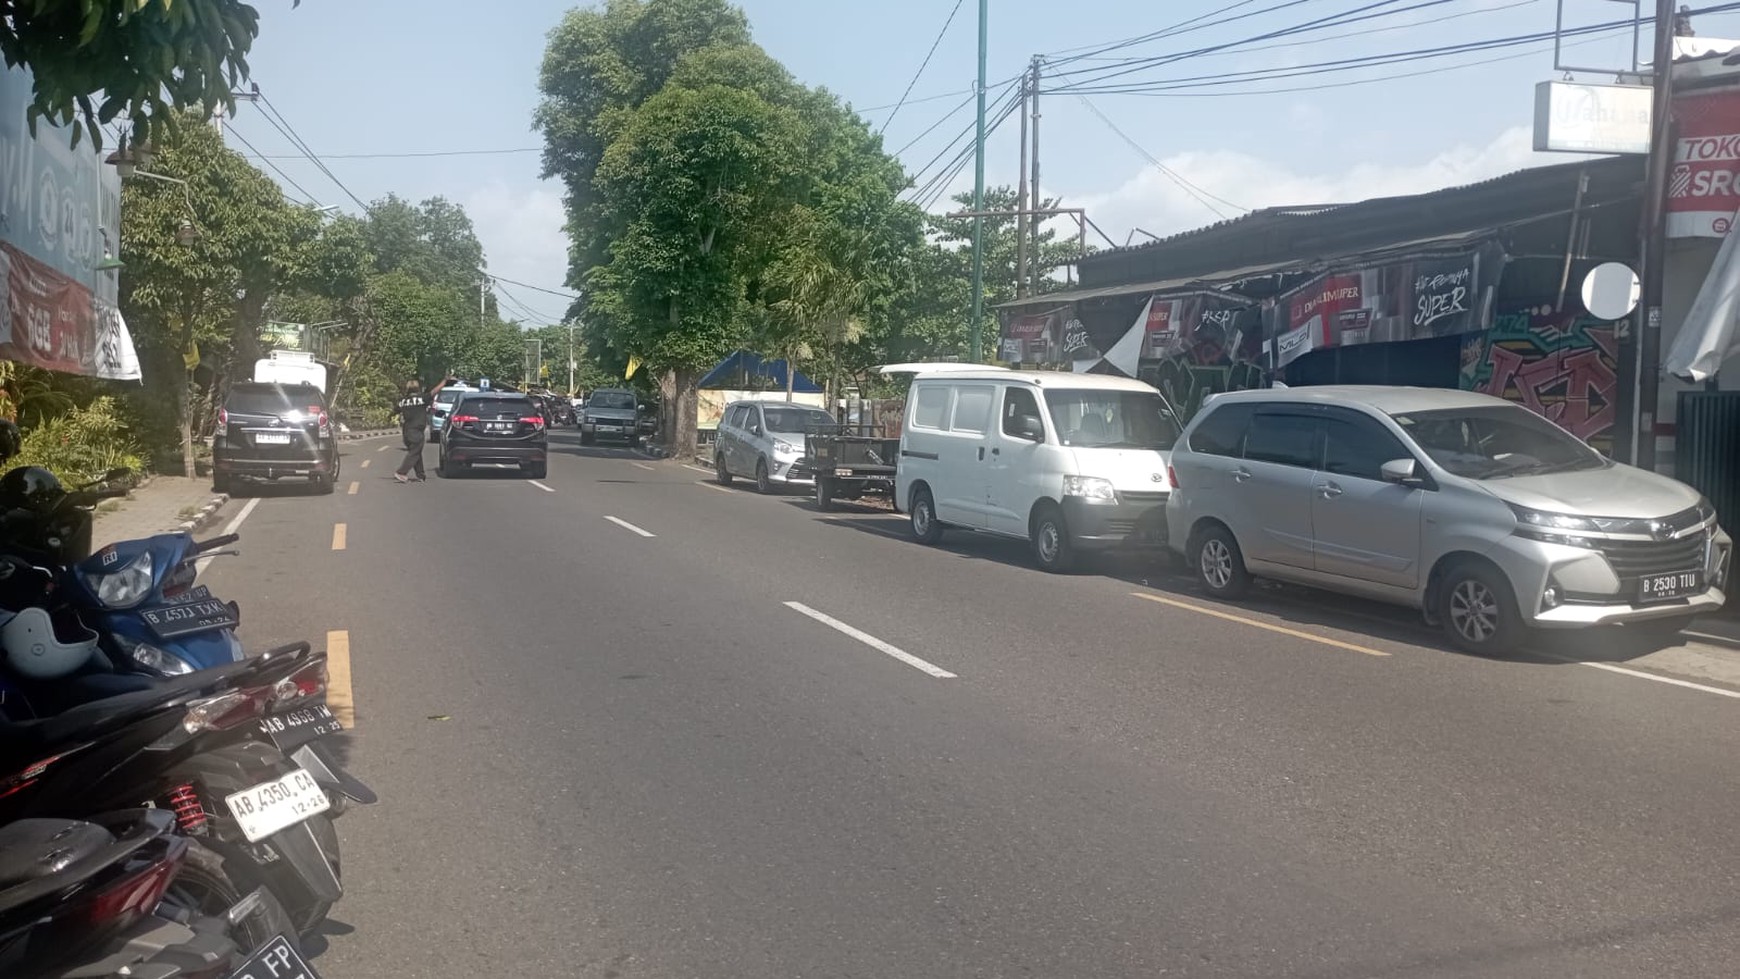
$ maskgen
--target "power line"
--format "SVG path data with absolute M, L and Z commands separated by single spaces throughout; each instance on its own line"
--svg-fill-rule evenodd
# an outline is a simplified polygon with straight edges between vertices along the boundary
M 928 66 L 959 12 L 964 0 L 956 0 L 943 26 L 937 35 L 925 57 L 900 98 L 878 131 L 879 136 L 896 116 L 914 87 Z
M 1085 106 L 1128 145 L 1200 204 L 1224 220 L 1229 216 L 1212 203 L 1211 199 L 1241 212 L 1249 210 L 1224 199 L 1196 185 L 1161 162 L 1122 130 L 1085 96 L 1078 95 L 1079 101 Z
M 325 154 L 324 158 L 329 160 L 344 159 L 399 159 L 519 154 L 542 152 L 543 147 L 517 147 L 511 148 L 401 152 L 381 152 Z M 281 155 L 265 155 L 255 154 L 255 158 L 262 160 L 281 160 L 306 158 L 303 154 Z
M 513 280 L 494 273 L 484 272 L 480 273 L 486 275 L 495 281 L 503 282 L 523 288 L 552 295 L 571 300 L 577 300 L 582 297 L 575 294 L 541 287 Z
M 276 128 L 339 188 L 365 212 L 369 211 L 369 205 L 349 189 L 330 169 L 299 135 L 265 94 L 259 93 L 259 101 L 268 110 L 261 115 Z
M 1257 0 L 1240 0 L 1221 8 L 1199 15 L 1147 34 L 1095 46 L 1088 46 L 1055 52 L 1045 56 L 1048 62 L 1059 65 L 1081 60 L 1179 34 L 1189 33 L 1308 3 L 1316 0 L 1286 0 L 1275 5 L 1235 16 L 1204 23 L 1209 18 L 1248 6 Z M 1083 50 L 1086 54 L 1072 54 Z
M 944 123 L 959 113 L 974 101 L 975 93 L 969 93 L 965 99 L 893 154 L 897 158 L 928 136 Z
M 317 198 L 300 185 L 282 169 L 269 159 L 259 157 L 263 162 L 286 183 L 292 188 L 301 193 L 308 203 L 316 207 L 320 206 Z M 226 129 L 227 134 L 232 136 L 257 155 L 258 151 L 244 136 L 235 130 L 233 122 Z
M 514 314 L 528 325 L 540 326 L 550 324 L 542 322 L 544 318 L 529 306 L 511 293 L 499 281 L 491 279 L 492 290 L 497 293 L 498 302 L 507 307 L 509 312 Z
M 920 200 L 930 193 L 940 179 L 946 184 L 974 153 L 974 137 L 975 121 L 958 134 L 913 176 L 914 200 Z M 987 117 L 996 116 L 995 122 L 988 123 L 987 135 L 1016 109 L 1018 102 L 1014 95 L 1016 88 L 1012 83 L 999 97 L 996 103 L 987 112 Z M 940 170 L 933 174 L 931 169 L 952 152 L 956 153 Z M 932 174 L 920 187 L 916 184 L 928 174 Z

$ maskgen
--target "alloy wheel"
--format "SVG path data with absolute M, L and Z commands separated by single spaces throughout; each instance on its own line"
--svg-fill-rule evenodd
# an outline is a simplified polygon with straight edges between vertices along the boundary
M 1212 588 L 1218 590 L 1226 588 L 1233 578 L 1232 555 L 1225 542 L 1217 538 L 1209 538 L 1202 546 L 1199 557 L 1200 571 L 1205 582 Z
M 1485 643 L 1498 631 L 1499 609 L 1497 599 L 1483 582 L 1473 578 L 1465 578 L 1457 583 L 1451 593 L 1448 612 L 1452 626 L 1460 636 L 1472 643 Z

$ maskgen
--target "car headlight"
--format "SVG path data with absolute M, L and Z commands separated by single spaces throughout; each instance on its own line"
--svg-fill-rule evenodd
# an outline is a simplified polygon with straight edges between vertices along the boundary
M 103 606 L 113 609 L 127 608 L 137 604 L 149 594 L 153 585 L 153 562 L 150 552 L 144 552 L 132 561 L 116 571 L 100 574 L 85 573 L 85 582 Z
M 773 443 L 773 448 L 776 455 L 795 455 L 801 452 L 799 448 L 788 442 L 776 439 Z
M 1088 476 L 1064 476 L 1063 495 L 1067 497 L 1078 497 L 1089 503 L 1102 504 L 1117 503 L 1116 493 L 1112 483 L 1108 479 Z
M 1601 529 L 1595 520 L 1574 515 L 1537 510 L 1510 504 L 1518 523 L 1515 534 L 1522 537 L 1543 542 L 1583 548 L 1593 548 L 1597 546 L 1596 542 L 1583 535 L 1597 532 Z

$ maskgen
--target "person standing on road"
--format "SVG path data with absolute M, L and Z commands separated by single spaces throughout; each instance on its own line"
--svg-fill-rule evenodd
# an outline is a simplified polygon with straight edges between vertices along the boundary
M 400 418 L 402 437 L 406 452 L 404 460 L 393 476 L 400 484 L 412 481 L 410 473 L 415 471 L 415 481 L 427 481 L 423 458 L 425 441 L 428 428 L 430 407 L 435 397 L 453 378 L 445 378 L 431 391 L 423 393 L 420 380 L 413 378 L 406 382 L 403 395 L 393 408 L 393 414 Z

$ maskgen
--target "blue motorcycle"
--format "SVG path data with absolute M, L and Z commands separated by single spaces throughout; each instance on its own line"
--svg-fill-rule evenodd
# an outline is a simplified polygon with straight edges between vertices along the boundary
M 90 624 L 104 639 L 103 648 L 118 669 L 171 677 L 244 659 L 245 653 L 234 632 L 240 623 L 238 605 L 214 598 L 204 586 L 195 585 L 199 561 L 224 553 L 220 549 L 240 539 L 234 533 L 199 542 L 185 531 L 111 543 L 64 571 L 63 579 L 72 604 L 90 612 Z

